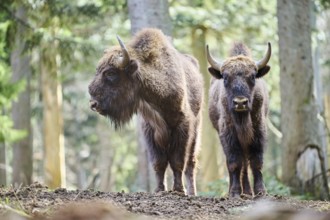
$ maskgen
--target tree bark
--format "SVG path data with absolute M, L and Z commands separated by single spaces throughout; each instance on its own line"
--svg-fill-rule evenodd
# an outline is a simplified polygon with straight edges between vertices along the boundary
M 157 28 L 162 30 L 166 35 L 171 36 L 172 32 L 171 22 L 169 14 L 168 0 L 161 0 L 157 1 L 153 0 L 128 0 L 129 15 L 131 22 L 131 31 L 133 35 L 138 31 L 144 28 L 149 27 Z
M 59 79 L 58 62 L 59 56 L 56 49 L 57 47 L 56 42 L 53 42 L 41 51 L 41 82 L 43 106 L 43 121 L 44 161 L 45 182 L 50 188 L 65 187 L 66 184 L 65 179 L 65 166 L 64 143 L 63 128 L 62 105 L 62 88 Z
M 171 36 L 172 30 L 170 18 L 169 14 L 168 1 L 166 0 L 161 0 L 157 1 L 151 0 L 128 0 L 129 15 L 131 23 L 131 31 L 132 35 L 144 28 L 151 27 L 161 29 L 166 35 Z M 139 138 L 138 139 L 138 176 L 137 183 L 140 190 L 148 191 L 152 190 L 150 185 L 154 182 L 150 174 L 152 169 L 150 165 L 147 153 L 146 146 L 143 138 L 139 135 L 141 131 L 140 130 L 139 126 L 137 126 Z
M 280 72 L 281 104 L 281 128 L 283 136 L 282 141 L 282 165 L 283 181 L 290 186 L 291 186 L 294 192 L 308 192 L 318 197 L 328 198 L 329 194 L 328 189 L 323 187 L 322 181 L 328 181 L 326 180 L 315 181 L 312 183 L 307 183 L 310 179 L 321 171 L 322 158 L 318 157 L 318 149 L 323 153 L 320 143 L 319 132 L 319 122 L 317 118 L 318 110 L 314 94 L 314 84 L 312 58 L 311 37 L 311 0 L 290 1 L 286 0 L 277 0 L 278 31 L 279 37 Z
M 13 172 L 12 181 L 14 185 L 21 185 L 19 184 L 27 185 L 31 183 L 32 179 L 33 162 L 32 157 L 32 137 L 31 120 L 30 122 L 31 115 L 30 92 L 30 80 L 31 74 L 30 57 L 23 52 L 25 45 L 24 39 L 27 34 L 27 28 L 18 22 L 14 40 L 14 48 L 10 58 L 11 65 L 13 73 L 11 81 L 16 82 L 23 79 L 26 82 L 24 91 L 19 96 L 17 100 L 12 103 L 12 116 L 15 129 L 26 131 L 26 136 L 17 142 L 13 143 Z M 27 19 L 26 10 L 25 6 L 19 6 L 15 14 L 16 17 L 24 21 Z

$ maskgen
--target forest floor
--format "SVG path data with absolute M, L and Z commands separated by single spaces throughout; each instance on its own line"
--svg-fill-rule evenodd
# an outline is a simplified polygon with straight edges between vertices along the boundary
M 228 220 L 235 219 L 267 219 L 271 220 L 278 219 L 283 220 L 288 219 L 314 219 L 312 220 L 330 219 L 330 202 L 318 201 L 297 200 L 293 198 L 271 195 L 256 198 L 248 197 L 232 199 L 217 197 L 188 196 L 174 192 L 146 193 L 103 192 L 92 190 L 70 190 L 62 189 L 50 190 L 37 182 L 29 186 L 17 189 L 9 188 L 0 188 L 0 219 L 12 220 L 21 219 L 83 220 L 142 219 L 220 219 Z M 24 217 L 18 219 L 17 214 Z

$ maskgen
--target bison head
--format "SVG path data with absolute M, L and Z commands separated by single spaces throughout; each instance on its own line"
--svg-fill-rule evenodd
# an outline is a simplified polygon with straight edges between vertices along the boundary
M 208 62 L 209 62 L 211 66 L 208 70 L 215 78 L 219 79 L 223 79 L 224 88 L 225 88 L 228 105 L 229 109 L 234 112 L 249 112 L 252 108 L 253 96 L 254 88 L 256 83 L 256 79 L 261 77 L 265 75 L 270 70 L 270 66 L 267 65 L 271 55 L 271 45 L 272 44 L 268 43 L 268 49 L 266 54 L 260 61 L 254 62 L 249 56 L 245 55 L 248 54 L 247 49 L 244 45 L 239 45 L 241 51 L 236 55 L 229 58 L 222 63 L 219 62 L 214 59 L 209 52 L 208 44 L 206 48 Z
M 137 110 L 138 102 L 139 104 L 138 95 L 138 84 L 137 80 L 138 62 L 130 58 L 127 48 L 125 46 L 118 36 L 117 36 L 120 46 L 111 48 L 105 51 L 103 56 L 100 60 L 97 67 L 95 76 L 89 87 L 89 93 L 91 97 L 90 104 L 90 108 L 94 111 L 96 111 L 100 114 L 109 117 L 116 127 L 128 121 Z

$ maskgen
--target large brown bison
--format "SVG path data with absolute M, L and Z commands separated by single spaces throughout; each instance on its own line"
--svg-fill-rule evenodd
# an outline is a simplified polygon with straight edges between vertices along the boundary
M 198 150 L 201 118 L 201 108 L 203 93 L 203 83 L 197 60 L 191 56 L 179 53 L 164 34 L 158 29 L 143 29 L 125 46 L 119 38 L 120 47 L 116 46 L 107 50 L 99 62 L 94 79 L 89 86 L 89 92 L 91 96 L 90 107 L 102 115 L 107 116 L 114 124 L 116 128 L 129 121 L 135 112 L 142 116 L 141 125 L 149 153 L 156 175 L 157 186 L 156 191 L 165 191 L 164 176 L 168 163 L 173 171 L 174 179 L 173 190 L 183 192 L 182 174 L 184 170 L 187 182 L 187 194 L 195 195 L 195 177 L 196 155 Z
M 226 156 L 226 161 L 230 179 L 229 196 L 234 197 L 240 196 L 241 193 L 252 195 L 252 191 L 250 185 L 248 175 L 248 166 L 250 165 L 254 179 L 254 194 L 264 194 L 266 191 L 263 181 L 261 169 L 263 164 L 263 152 L 265 148 L 266 136 L 266 119 L 268 111 L 268 95 L 265 82 L 262 78 L 271 69 L 267 64 L 271 55 L 271 46 L 268 42 L 268 49 L 264 58 L 256 62 L 252 60 L 249 50 L 246 46 L 240 43 L 235 43 L 230 52 L 230 57 L 222 63 L 215 60 L 210 54 L 207 45 L 207 59 L 210 64 L 209 71 L 214 78 L 211 81 L 209 100 L 209 115 L 214 127 L 218 132 L 223 149 Z

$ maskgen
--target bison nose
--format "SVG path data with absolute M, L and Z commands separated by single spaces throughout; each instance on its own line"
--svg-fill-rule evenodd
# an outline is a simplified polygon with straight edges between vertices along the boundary
M 98 102 L 95 100 L 90 100 L 90 108 L 94 111 L 96 111 L 98 106 Z
M 236 105 L 247 105 L 248 103 L 248 99 L 244 97 L 237 97 L 233 99 L 233 103 Z
M 233 100 L 234 107 L 235 111 L 244 111 L 248 110 L 248 99 L 244 97 L 235 97 Z

